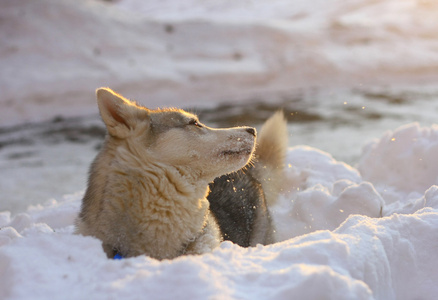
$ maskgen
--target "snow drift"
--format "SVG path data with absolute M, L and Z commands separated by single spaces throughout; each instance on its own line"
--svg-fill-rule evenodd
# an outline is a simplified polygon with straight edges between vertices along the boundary
M 141 100 L 150 107 L 199 105 L 218 100 L 250 99 L 274 91 L 323 86 L 354 86 L 372 84 L 436 82 L 438 62 L 436 54 L 438 19 L 436 15 L 438 4 L 432 1 L 400 0 L 370 1 L 364 0 L 300 1 L 277 0 L 266 2 L 251 2 L 190 0 L 182 2 L 171 0 L 161 1 L 158 6 L 155 0 L 128 0 L 109 2 L 90 0 L 73 1 L 69 0 L 5 0 L 0 3 L 0 18 L 2 22 L 0 53 L 0 103 L 2 108 L 0 125 L 10 125 L 25 121 L 46 120 L 57 114 L 69 116 L 97 112 L 91 92 L 101 86 L 109 86 L 129 98 Z M 40 108 L 38 114 L 33 113 L 36 107 Z
M 184 256 L 171 261 L 159 261 L 143 256 L 116 261 L 107 259 L 97 239 L 73 235 L 73 221 L 78 212 L 82 193 L 66 197 L 61 202 L 53 201 L 43 206 L 32 207 L 26 212 L 12 218 L 8 212 L 0 213 L 0 296 L 6 299 L 44 299 L 48 297 L 68 299 L 91 298 L 96 299 L 121 298 L 134 299 L 139 297 L 165 299 L 180 296 L 192 299 L 220 298 L 244 299 L 433 299 L 438 292 L 438 258 L 435 253 L 438 248 L 438 188 L 435 173 L 423 173 L 423 165 L 416 163 L 420 156 L 426 165 L 433 165 L 435 157 L 427 152 L 434 148 L 438 127 L 424 128 L 411 124 L 388 133 L 365 148 L 358 170 L 334 159 L 328 154 L 313 148 L 301 146 L 289 149 L 284 190 L 277 203 L 270 208 L 278 231 L 279 242 L 272 245 L 243 248 L 226 241 L 213 252 L 198 256 Z M 393 167 L 400 158 L 401 153 L 405 165 L 409 166 L 410 176 Z M 394 205 L 396 196 L 403 205 L 403 211 Z M 417 181 L 419 174 L 423 175 L 425 180 Z M 400 143 L 387 143 L 396 139 Z

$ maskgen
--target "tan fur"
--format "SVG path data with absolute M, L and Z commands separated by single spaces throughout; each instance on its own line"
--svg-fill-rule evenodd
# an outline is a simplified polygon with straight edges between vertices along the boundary
M 284 173 L 284 165 L 288 141 L 288 137 L 287 122 L 282 111 L 278 111 L 266 121 L 261 129 L 257 139 L 256 154 L 256 169 L 259 171 L 255 173 L 262 184 L 268 206 L 274 204 L 277 199 L 285 176 Z
M 255 246 L 256 243 L 261 243 L 265 245 L 274 243 L 276 240 L 274 227 L 269 218 L 264 217 L 268 207 L 274 204 L 278 198 L 279 193 L 285 177 L 284 169 L 285 159 L 288 142 L 288 137 L 287 122 L 282 111 L 278 111 L 266 121 L 261 129 L 257 139 L 257 144 L 255 154 L 255 158 L 256 162 L 254 164 L 255 170 L 253 174 L 258 179 L 262 186 L 266 202 L 262 204 L 265 205 L 265 210 L 261 209 L 256 210 L 256 220 L 254 223 L 253 235 L 251 239 L 251 246 Z
M 127 257 L 145 254 L 158 259 L 173 258 L 183 254 L 196 254 L 209 251 L 216 247 L 221 241 L 219 229 L 209 210 L 209 203 L 206 198 L 208 191 L 208 183 L 216 177 L 242 168 L 250 159 L 254 149 L 255 136 L 248 127 L 242 127 L 226 129 L 213 129 L 199 123 L 194 115 L 177 109 L 151 110 L 140 106 L 105 88 L 97 89 L 97 100 L 102 119 L 107 127 L 108 134 L 103 147 L 90 168 L 89 183 L 76 224 L 77 233 L 94 236 L 102 240 L 105 251 L 110 258 L 116 250 Z

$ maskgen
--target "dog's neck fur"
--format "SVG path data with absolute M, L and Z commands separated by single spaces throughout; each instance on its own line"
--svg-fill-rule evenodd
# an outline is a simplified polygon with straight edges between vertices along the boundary
M 185 167 L 171 166 L 144 158 L 140 160 L 138 154 L 134 155 L 127 151 L 110 137 L 104 146 L 109 154 L 104 157 L 98 156 L 93 164 L 95 178 L 91 178 L 84 199 L 99 202 L 98 210 L 88 210 L 88 215 L 80 216 L 85 223 L 91 218 L 95 220 L 101 218 L 103 224 L 96 231 L 86 233 L 101 238 L 106 252 L 110 256 L 114 247 L 125 256 L 133 256 L 144 254 L 157 258 L 172 258 L 180 255 L 196 238 L 207 224 L 209 203 L 206 197 L 208 193 L 208 182 L 200 179 L 200 175 Z M 81 233 L 87 227 L 79 225 Z M 106 240 L 111 236 L 113 240 Z M 110 190 L 105 187 L 112 186 Z M 97 184 L 102 182 L 106 184 Z

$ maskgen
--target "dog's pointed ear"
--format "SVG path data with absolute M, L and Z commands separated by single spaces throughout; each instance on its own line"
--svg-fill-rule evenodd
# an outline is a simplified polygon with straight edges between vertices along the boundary
M 149 121 L 149 111 L 145 108 L 139 106 L 108 88 L 99 88 L 96 92 L 97 101 L 100 113 L 110 135 L 120 138 L 125 138 L 140 125 L 145 126 Z

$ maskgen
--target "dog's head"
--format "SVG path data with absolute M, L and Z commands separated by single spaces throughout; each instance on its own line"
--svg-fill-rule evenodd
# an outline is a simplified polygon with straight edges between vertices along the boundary
M 106 125 L 109 136 L 109 141 L 120 147 L 134 157 L 140 164 L 157 163 L 187 168 L 204 180 L 212 180 L 218 176 L 235 171 L 245 166 L 250 160 L 254 150 L 256 133 L 255 129 L 250 127 L 238 127 L 226 129 L 213 129 L 199 122 L 196 116 L 179 109 L 168 109 L 150 110 L 126 99 L 107 88 L 97 89 L 97 100 L 102 119 Z

